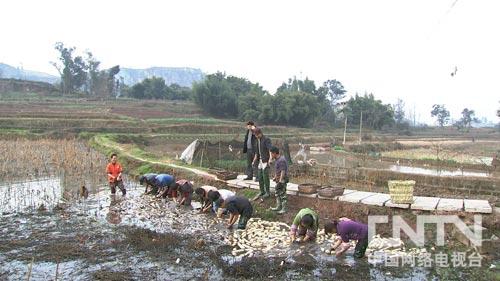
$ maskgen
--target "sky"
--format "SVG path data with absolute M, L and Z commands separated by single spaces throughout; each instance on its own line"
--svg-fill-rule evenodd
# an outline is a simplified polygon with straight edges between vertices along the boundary
M 343 84 L 349 95 L 372 93 L 385 103 L 395 104 L 398 98 L 404 99 L 408 116 L 415 110 L 417 122 L 433 123 L 430 113 L 433 104 L 445 104 L 454 119 L 458 119 L 463 108 L 475 109 L 477 116 L 497 122 L 496 111 L 500 106 L 500 36 L 500 0 L 403 0 L 287 1 L 236 0 L 124 1 L 73 0 L 69 1 L 7 0 L 2 2 L 0 12 L 0 62 L 57 75 L 57 72 L 49 62 L 57 59 L 54 43 L 60 41 L 81 51 L 89 50 L 107 67 L 117 65 L 134 68 L 145 68 L 153 66 L 188 67 L 199 68 L 206 73 L 221 71 L 259 83 L 272 94 L 283 81 L 291 77 L 313 79 L 318 87 L 327 79 L 337 79 Z M 456 67 L 456 76 L 450 75 Z

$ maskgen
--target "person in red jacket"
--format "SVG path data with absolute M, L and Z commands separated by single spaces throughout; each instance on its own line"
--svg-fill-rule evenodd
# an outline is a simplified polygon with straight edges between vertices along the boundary
M 111 193 L 113 196 L 116 192 L 116 187 L 118 187 L 121 191 L 123 196 L 127 195 L 126 194 L 126 190 L 123 183 L 122 176 L 122 172 L 123 170 L 121 166 L 117 161 L 117 155 L 118 154 L 114 153 L 111 156 L 111 162 L 108 164 L 106 169 L 108 177 L 108 181 L 111 189 Z

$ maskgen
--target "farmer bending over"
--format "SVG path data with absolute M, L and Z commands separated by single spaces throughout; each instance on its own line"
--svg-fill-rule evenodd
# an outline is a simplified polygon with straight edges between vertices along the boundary
M 107 165 L 106 169 L 108 177 L 109 184 L 111 189 L 111 193 L 113 196 L 116 192 L 116 187 L 118 187 L 121 191 L 123 196 L 127 195 L 126 194 L 126 190 L 123 183 L 122 176 L 122 171 L 123 171 L 121 166 L 117 161 L 117 155 L 118 154 L 114 153 L 111 156 L 111 162 Z
M 160 174 L 158 175 L 157 175 L 154 181 L 156 186 L 158 187 L 158 192 L 156 196 L 157 198 L 161 198 L 161 197 L 165 198 L 168 196 L 172 198 L 173 196 L 173 192 L 176 187 L 175 177 L 171 175 L 167 174 Z
M 205 212 L 212 208 L 212 211 L 217 214 L 218 217 L 220 217 L 225 213 L 226 209 L 221 207 L 224 203 L 229 197 L 235 196 L 235 193 L 229 190 L 224 189 L 220 189 L 220 190 L 213 191 L 209 191 L 208 194 L 208 200 L 209 204 L 204 208 L 203 207 L 202 212 Z
M 211 203 L 208 197 L 208 193 L 211 191 L 217 191 L 217 188 L 212 186 L 205 185 L 200 187 L 195 190 L 195 194 L 196 194 L 201 204 L 201 207 L 200 212 L 203 212 L 204 208 Z
M 245 229 L 248 221 L 253 215 L 253 208 L 250 202 L 247 198 L 239 196 L 232 196 L 225 201 L 224 205 L 228 213 L 230 214 L 228 222 L 228 229 L 231 229 L 238 218 L 239 217 L 238 225 L 237 229 Z
M 357 240 L 357 241 L 353 256 L 356 258 L 360 258 L 364 257 L 368 244 L 368 225 L 361 223 L 345 218 L 340 218 L 342 219 L 332 221 L 325 224 L 325 234 L 333 233 L 337 234 L 341 237 L 335 241 L 332 247 L 332 250 L 340 249 L 336 252 L 336 256 L 339 257 L 348 250 L 351 246 L 349 243 L 350 240 Z
M 193 193 L 193 188 L 192 183 L 187 180 L 183 179 L 176 182 L 176 191 L 174 197 L 175 198 L 177 197 L 177 193 L 180 193 L 179 199 L 177 199 L 178 205 L 191 206 L 192 195 Z
M 155 194 L 158 192 L 158 188 L 155 183 L 155 179 L 157 175 L 158 174 L 152 173 L 148 173 L 139 177 L 139 181 L 140 185 L 145 185 L 145 194 Z M 151 190 L 149 190 L 149 187 L 151 187 Z
M 303 208 L 298 212 L 293 221 L 290 231 L 291 240 L 292 244 L 296 239 L 298 235 L 299 238 L 297 242 L 305 242 L 315 240 L 316 236 L 319 226 L 319 218 L 316 212 L 309 208 Z

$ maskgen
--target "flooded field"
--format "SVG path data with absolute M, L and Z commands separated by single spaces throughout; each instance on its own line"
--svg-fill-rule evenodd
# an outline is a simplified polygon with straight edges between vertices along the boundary
M 338 258 L 324 251 L 331 245 L 331 239 L 322 236 L 316 243 L 302 244 L 286 244 L 288 221 L 269 222 L 259 218 L 252 219 L 247 226 L 257 240 L 247 244 L 257 248 L 243 253 L 234 243 L 243 236 L 241 231 L 227 229 L 225 222 L 211 214 L 200 214 L 194 201 L 192 208 L 180 207 L 170 201 L 160 200 L 144 194 L 144 187 L 138 185 L 132 178 L 124 178 L 128 191 L 126 196 L 112 196 L 106 184 L 105 170 L 106 158 L 77 141 L 15 141 L 2 143 L 11 149 L 0 155 L 3 165 L 0 187 L 0 280 L 104 280 L 326 280 L 451 280 L 443 278 L 434 269 L 416 266 L 392 268 L 366 259 L 360 260 L 353 259 L 351 249 L 346 257 Z M 90 191 L 88 198 L 80 197 L 78 190 L 84 184 Z M 271 225 L 276 227 L 272 235 L 259 233 Z M 468 271 L 451 271 L 453 276 L 471 276 Z M 265 241 L 275 238 L 279 239 L 265 245 Z
M 350 256 L 338 259 L 321 251 L 321 247 L 327 247 L 326 242 L 277 248 L 265 253 L 256 252 L 255 256 L 242 258 L 233 256 L 227 238 L 232 236 L 234 230 L 227 230 L 222 222 L 213 215 L 199 214 L 197 210 L 176 207 L 173 203 L 142 195 L 143 189 L 129 181 L 129 194 L 125 197 L 111 197 L 104 185 L 87 199 L 70 203 L 59 202 L 44 210 L 28 204 L 2 216 L 0 245 L 0 280 L 21 280 L 30 274 L 32 280 L 45 280 L 57 277 L 62 280 L 236 280 L 249 278 L 262 279 L 285 279 L 293 280 L 333 278 L 340 275 L 346 280 L 424 280 L 429 273 L 422 269 L 412 269 L 399 276 L 388 276 L 383 270 L 364 261 L 356 261 Z M 40 185 L 50 184 L 55 185 L 60 181 L 52 179 L 36 183 Z M 30 182 L 31 187 L 38 186 Z M 17 189 L 24 189 L 20 184 Z M 1 193 L 6 191 L 2 186 Z

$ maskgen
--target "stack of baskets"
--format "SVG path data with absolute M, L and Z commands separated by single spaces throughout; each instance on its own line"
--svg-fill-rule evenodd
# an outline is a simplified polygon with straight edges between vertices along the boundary
M 408 180 L 404 181 L 398 180 L 389 180 L 388 183 L 389 191 L 392 203 L 399 204 L 409 204 L 413 203 L 413 193 L 415 184 L 415 180 Z

